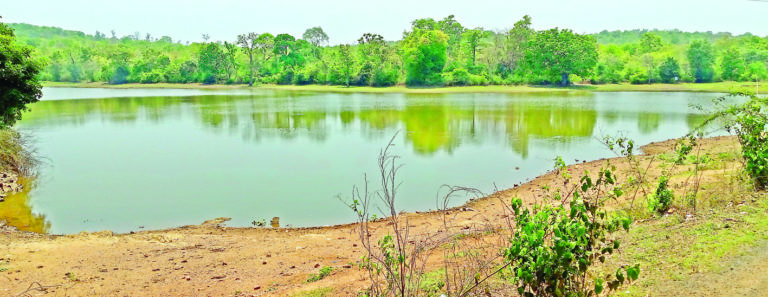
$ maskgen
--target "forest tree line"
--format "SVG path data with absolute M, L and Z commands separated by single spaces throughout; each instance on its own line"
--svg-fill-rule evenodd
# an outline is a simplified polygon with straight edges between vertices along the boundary
M 40 75 L 40 80 L 63 82 L 152 83 L 254 84 L 315 84 L 369 86 L 389 86 L 401 84 L 412 86 L 515 85 L 526 84 L 570 84 L 574 82 L 601 84 L 628 82 L 634 84 L 731 81 L 751 81 L 768 79 L 768 38 L 746 34 L 735 36 L 728 33 L 697 32 L 693 33 L 670 30 L 605 31 L 595 34 L 578 34 L 566 29 L 533 30 L 531 17 L 526 16 L 508 30 L 495 31 L 465 27 L 451 15 L 441 20 L 427 18 L 414 20 L 400 41 L 387 41 L 379 34 L 365 33 L 353 44 L 329 45 L 329 37 L 320 26 L 311 28 L 299 37 L 285 34 L 246 32 L 229 41 L 210 41 L 208 35 L 203 35 L 203 42 L 183 43 L 166 36 L 158 38 L 140 33 L 119 37 L 113 31 L 108 35 L 98 31 L 92 35 L 58 28 L 10 23 L 20 41 L 31 46 L 46 65 Z

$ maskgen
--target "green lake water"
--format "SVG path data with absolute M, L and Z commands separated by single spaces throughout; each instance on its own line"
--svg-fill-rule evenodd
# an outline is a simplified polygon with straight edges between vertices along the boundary
M 230 226 L 248 226 L 255 220 L 279 217 L 282 225 L 313 226 L 353 222 L 354 216 L 336 197 L 348 197 L 353 185 L 362 183 L 364 173 L 368 173 L 372 189 L 376 189 L 376 158 L 380 149 L 398 131 L 393 152 L 401 156 L 402 167 L 398 207 L 408 211 L 435 209 L 437 189 L 444 184 L 476 187 L 487 193 L 520 183 L 548 171 L 559 154 L 569 163 L 614 156 L 598 140 L 604 135 L 627 135 L 641 144 L 682 136 L 705 118 L 689 105 L 709 102 L 717 95 L 690 93 L 594 93 L 586 92 L 531 94 L 345 94 L 292 91 L 228 91 L 136 89 L 130 90 L 45 88 L 43 100 L 32 105 L 17 128 L 33 137 L 37 151 L 46 161 L 36 182 L 24 193 L 9 197 L 0 217 L 25 230 L 63 234 L 84 231 L 110 230 L 121 232 L 195 224 L 217 217 L 231 217 Z M 465 202 L 467 198 L 454 200 L 455 206 Z

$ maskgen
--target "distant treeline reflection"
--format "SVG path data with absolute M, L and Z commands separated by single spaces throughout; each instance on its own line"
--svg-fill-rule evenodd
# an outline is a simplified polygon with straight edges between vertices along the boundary
M 95 121 L 117 124 L 131 124 L 140 119 L 148 123 L 191 118 L 213 132 L 240 134 L 244 140 L 257 141 L 266 138 L 294 139 L 300 136 L 322 142 L 334 130 L 361 130 L 365 135 L 374 136 L 402 128 L 409 144 L 420 154 L 430 154 L 440 151 L 450 152 L 463 143 L 506 140 L 510 148 L 524 156 L 528 154 L 531 139 L 549 139 L 554 143 L 567 145 L 574 140 L 595 137 L 598 118 L 608 125 L 623 122 L 621 126 L 627 126 L 627 121 L 636 121 L 638 130 L 642 135 L 657 132 L 665 115 L 661 112 L 645 111 L 600 111 L 589 94 L 579 93 L 569 96 L 579 96 L 583 100 L 560 100 L 565 94 L 535 94 L 537 100 L 530 100 L 530 95 L 508 95 L 512 100 L 496 100 L 480 94 L 443 95 L 397 94 L 366 95 L 349 94 L 320 95 L 309 92 L 274 93 L 232 96 L 151 97 L 42 101 L 31 106 L 32 111 L 24 115 L 23 126 L 42 126 L 77 125 Z M 707 116 L 684 111 L 688 128 L 696 127 Z

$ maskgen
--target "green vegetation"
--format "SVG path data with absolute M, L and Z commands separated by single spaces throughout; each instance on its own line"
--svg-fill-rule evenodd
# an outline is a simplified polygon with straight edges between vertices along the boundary
M 766 127 L 768 127 L 768 99 L 747 93 L 738 93 L 733 96 L 749 96 L 749 100 L 744 104 L 733 106 L 728 106 L 715 113 L 711 119 L 707 122 L 717 119 L 726 118 L 726 128 L 729 132 L 733 132 L 738 138 L 741 145 L 745 169 L 754 182 L 755 187 L 760 190 L 764 190 L 768 185 L 768 136 L 766 133 Z
M 333 295 L 329 295 L 333 292 L 333 288 L 317 288 L 319 289 L 315 289 L 301 292 L 290 296 L 293 297 L 320 297 L 331 296 Z
M 556 205 L 552 207 L 549 201 L 530 208 L 524 207 L 522 199 L 514 198 L 510 205 L 514 215 L 513 235 L 510 239 L 510 245 L 505 249 L 504 256 L 513 271 L 513 279 L 521 296 L 600 296 L 605 290 L 614 291 L 626 283 L 636 280 L 640 272 L 639 265 L 621 267 L 613 274 L 606 276 L 595 276 L 590 268 L 594 265 L 605 262 L 606 258 L 620 249 L 620 241 L 610 238 L 611 234 L 621 229 L 628 231 L 632 220 L 623 216 L 613 216 L 602 209 L 606 200 L 619 198 L 623 193 L 617 185 L 612 169 L 602 169 L 594 181 L 587 173 L 569 189 L 556 192 L 551 198 Z M 556 166 L 566 180 L 570 180 L 570 174 L 565 171 L 561 158 Z
M 658 186 L 654 194 L 649 194 L 648 199 L 648 208 L 650 212 L 664 214 L 670 209 L 674 196 L 673 192 L 668 188 L 668 184 L 669 178 L 666 176 L 661 176 L 659 180 Z
M 31 175 L 36 161 L 34 153 L 26 148 L 26 138 L 10 128 L 21 118 L 23 112 L 28 110 L 27 104 L 37 102 L 42 95 L 42 85 L 37 79 L 42 65 L 32 56 L 32 49 L 18 43 L 12 29 L 0 22 L 0 172 L 13 172 L 23 175 Z
M 21 119 L 22 112 L 27 110 L 26 104 L 37 102 L 42 95 L 41 85 L 38 81 L 38 74 L 41 69 L 41 64 L 31 56 L 32 49 L 22 45 L 17 42 L 12 29 L 0 22 L 0 129 L 5 129 L 11 127 L 16 121 Z
M 212 42 L 205 35 L 202 42 L 182 43 L 167 36 L 156 38 L 149 35 L 107 36 L 99 31 L 92 35 L 62 29 L 21 24 L 11 24 L 21 41 L 33 47 L 46 64 L 38 78 L 45 81 L 66 82 L 145 83 L 256 84 L 366 86 L 378 87 L 398 85 L 417 86 L 443 86 L 553 84 L 567 85 L 573 82 L 600 84 L 628 83 L 635 84 L 678 83 L 685 82 L 758 81 L 767 79 L 768 39 L 748 34 L 735 36 L 725 33 L 691 33 L 676 31 L 619 31 L 582 35 L 566 29 L 532 30 L 532 19 L 527 16 L 515 23 L 510 31 L 493 31 L 482 28 L 466 28 L 451 15 L 441 20 L 427 19 L 414 20 L 402 40 L 386 41 L 380 34 L 364 33 L 354 45 L 328 45 L 328 35 L 319 27 L 310 28 L 299 38 L 286 34 L 257 33 L 251 32 L 239 35 L 234 42 Z
M 312 274 L 307 280 L 307 282 L 313 282 L 321 280 L 329 275 L 333 271 L 333 267 L 325 266 L 323 266 L 319 271 L 317 274 Z

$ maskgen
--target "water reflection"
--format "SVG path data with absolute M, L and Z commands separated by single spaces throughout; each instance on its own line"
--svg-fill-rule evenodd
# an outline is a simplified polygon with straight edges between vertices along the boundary
M 30 203 L 29 193 L 33 183 L 28 181 L 20 181 L 25 186 L 23 191 L 18 193 L 10 194 L 0 206 L 0 221 L 5 221 L 6 224 L 13 226 L 22 231 L 42 233 L 47 233 L 50 228 L 50 222 L 46 221 L 45 215 L 33 213 Z
M 24 115 L 24 126 L 55 127 L 66 125 L 81 125 L 89 121 L 99 121 L 117 124 L 130 124 L 140 120 L 156 123 L 169 119 L 177 119 L 191 115 L 208 130 L 220 133 L 241 134 L 243 138 L 258 141 L 266 136 L 288 139 L 304 136 L 319 142 L 328 137 L 329 125 L 338 122 L 344 130 L 362 129 L 375 134 L 390 129 L 403 128 L 409 144 L 417 153 L 429 155 L 439 151 L 451 152 L 463 142 L 475 142 L 485 138 L 504 135 L 513 150 L 527 156 L 531 138 L 556 138 L 563 144 L 575 137 L 591 137 L 599 114 L 595 108 L 595 101 L 589 96 L 580 95 L 576 104 L 561 101 L 569 98 L 562 95 L 536 98 L 562 102 L 551 104 L 525 97 L 493 95 L 507 97 L 500 101 L 483 96 L 472 98 L 449 98 L 444 95 L 419 96 L 389 95 L 370 95 L 374 98 L 358 98 L 354 95 L 336 94 L 333 99 L 323 95 L 265 94 L 261 95 L 231 96 L 157 97 L 43 101 L 32 105 L 33 112 Z M 638 123 L 643 133 L 658 129 L 659 113 L 642 113 Z M 649 119 L 655 121 L 656 125 L 646 123 Z

